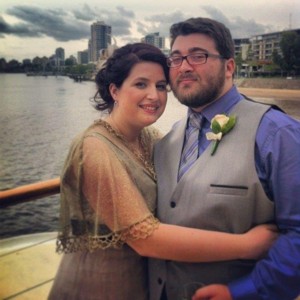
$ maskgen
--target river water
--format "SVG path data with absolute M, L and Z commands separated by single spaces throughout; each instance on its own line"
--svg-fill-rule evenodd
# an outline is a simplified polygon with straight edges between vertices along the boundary
M 87 127 L 96 119 L 100 118 L 100 113 L 93 108 L 89 99 L 94 96 L 96 89 L 94 82 L 84 82 L 78 83 L 66 77 L 58 76 L 41 77 L 37 76 L 28 77 L 24 74 L 0 74 L 0 190 L 2 190 L 53 178 L 58 177 L 69 148 L 71 141 L 75 135 Z M 56 231 L 58 227 L 59 201 L 59 196 L 55 195 L 30 202 L 20 204 L 6 208 L 1 208 L 0 217 L 0 238 L 2 238 L 31 233 Z M 174 122 L 184 116 L 186 109 L 170 93 L 166 111 L 155 125 L 164 133 L 168 132 Z M 289 108 L 290 113 L 299 112 L 300 101 L 292 101 Z
M 82 130 L 89 126 L 94 120 L 100 118 L 100 112 L 93 108 L 89 99 L 94 96 L 96 89 L 94 82 L 85 82 L 77 83 L 67 77 L 53 76 L 44 77 L 40 76 L 27 76 L 23 74 L 0 74 L 0 190 L 2 190 L 53 178 L 58 177 L 73 137 Z M 56 195 L 6 208 L 1 208 L 0 217 L 0 238 L 35 232 L 54 231 L 58 228 L 59 196 Z M 156 125 L 162 132 L 166 133 L 175 121 L 181 118 L 187 110 L 170 95 L 166 111 Z

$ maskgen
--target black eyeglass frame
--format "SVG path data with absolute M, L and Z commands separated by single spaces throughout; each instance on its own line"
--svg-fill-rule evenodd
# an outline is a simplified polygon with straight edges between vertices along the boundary
M 193 53 L 183 56 L 179 56 L 181 55 L 176 56 L 176 59 L 180 58 L 181 60 L 180 64 L 176 65 L 177 66 L 172 66 L 171 64 L 172 60 L 172 56 L 167 57 L 167 63 L 168 67 L 172 68 L 176 68 L 181 66 L 184 60 L 185 60 L 191 65 L 199 65 L 207 63 L 208 56 L 209 57 L 221 59 L 228 59 L 225 57 L 217 54 L 205 53 L 199 53 L 197 54 Z M 204 56 L 205 58 L 205 60 L 203 62 L 199 63 L 191 62 L 189 61 L 189 57 L 194 56 L 200 55 L 200 54 Z

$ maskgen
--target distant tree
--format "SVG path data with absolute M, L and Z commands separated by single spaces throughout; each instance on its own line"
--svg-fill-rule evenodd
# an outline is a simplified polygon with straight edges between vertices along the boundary
M 10 60 L 7 64 L 7 70 L 8 72 L 17 73 L 22 71 L 22 68 L 21 63 L 14 59 L 12 60 Z
M 7 68 L 7 63 L 5 59 L 4 58 L 0 58 L 0 72 L 5 72 Z
M 70 58 L 67 58 L 65 61 L 65 65 L 68 66 L 73 66 L 74 64 L 74 60 Z
M 282 38 L 280 42 L 280 46 L 282 54 L 281 56 L 277 51 L 273 51 L 273 60 L 275 64 L 279 65 L 282 70 L 287 72 L 288 74 L 292 74 L 300 69 L 300 35 L 299 35 L 294 31 L 290 31 L 282 33 Z
M 276 65 L 281 66 L 282 66 L 283 62 L 283 57 L 280 55 L 279 54 L 277 50 L 274 50 L 272 54 L 272 60 Z
M 33 69 L 35 72 L 40 71 L 44 70 L 43 69 L 43 59 L 39 57 L 35 57 L 32 61 Z
M 50 71 L 52 69 L 50 63 L 49 58 L 48 58 L 45 56 L 41 58 L 42 68 L 43 68 L 43 72 Z
M 239 76 L 239 74 L 241 70 L 243 61 L 241 53 L 240 53 L 235 57 L 236 69 L 237 76 Z

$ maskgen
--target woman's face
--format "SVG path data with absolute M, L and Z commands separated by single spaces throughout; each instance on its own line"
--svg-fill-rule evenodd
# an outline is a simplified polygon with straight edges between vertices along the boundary
M 135 129 L 139 130 L 156 122 L 164 111 L 167 99 L 167 83 L 162 66 L 156 63 L 150 62 L 141 62 L 133 66 L 128 76 L 120 88 L 118 88 L 112 84 L 110 90 L 113 98 L 117 102 L 113 109 L 112 113 L 114 120 L 118 122 L 118 125 L 128 129 Z

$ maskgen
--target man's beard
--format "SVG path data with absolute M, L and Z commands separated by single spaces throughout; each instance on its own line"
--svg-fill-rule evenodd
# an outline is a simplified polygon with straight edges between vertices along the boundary
M 194 108 L 201 107 L 214 101 L 219 97 L 223 89 L 225 82 L 225 73 L 220 70 L 217 77 L 211 76 L 207 78 L 207 85 L 203 86 L 199 85 L 197 89 L 193 91 L 189 92 L 183 92 L 179 91 L 177 87 L 172 84 L 171 85 L 174 95 L 179 101 L 181 103 L 189 107 Z M 198 76 L 197 79 L 201 84 L 201 78 L 200 80 Z

